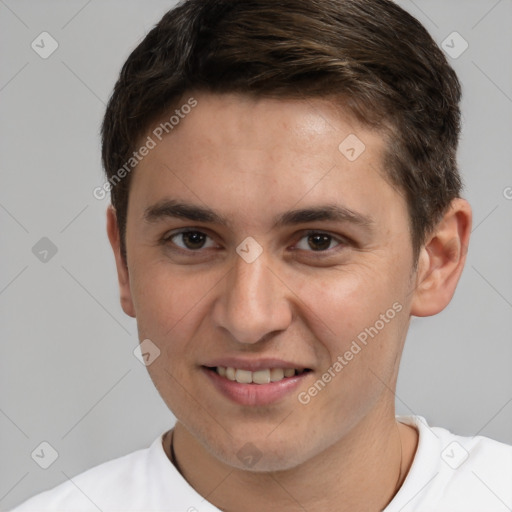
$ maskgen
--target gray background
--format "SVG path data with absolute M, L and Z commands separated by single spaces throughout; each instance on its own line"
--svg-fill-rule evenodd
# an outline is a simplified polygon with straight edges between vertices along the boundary
M 173 417 L 155 391 L 144 366 L 132 355 L 137 341 L 135 321 L 125 316 L 119 305 L 114 262 L 105 232 L 105 201 L 95 200 L 91 190 L 103 183 L 98 135 L 104 107 L 123 61 L 155 22 L 173 5 L 173 1 L 48 1 L 0 0 L 0 173 L 0 238 L 3 256 L 0 271 L 1 344 L 0 365 L 0 508 L 6 510 L 32 495 L 108 459 L 145 447 L 173 423 Z M 463 116 L 464 122 L 459 161 L 466 185 L 465 196 L 474 208 L 474 229 L 467 265 L 453 301 L 445 311 L 435 318 L 413 319 L 404 356 L 397 394 L 397 413 L 420 413 L 433 425 L 444 426 L 462 435 L 482 434 L 512 444 L 512 201 L 505 196 L 512 197 L 512 176 L 512 0 L 404 0 L 399 3 L 422 21 L 439 44 L 455 30 L 469 42 L 469 49 L 456 59 L 450 59 L 464 86 Z M 60 456 L 47 470 L 40 468 L 30 455 L 42 441 L 48 441 Z M 45 30 L 59 42 L 58 50 L 44 60 L 31 47 L 31 42 Z M 59 251 L 45 263 L 39 260 L 31 250 L 42 237 L 48 237 Z

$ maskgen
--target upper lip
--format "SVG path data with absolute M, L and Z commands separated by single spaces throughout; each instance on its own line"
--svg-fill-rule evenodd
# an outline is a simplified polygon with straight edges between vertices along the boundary
M 203 366 L 212 368 L 213 367 L 230 367 L 254 372 L 259 370 L 275 368 L 304 370 L 310 368 L 309 366 L 280 359 L 272 358 L 251 359 L 235 357 L 224 357 L 222 358 L 216 359 L 206 362 Z

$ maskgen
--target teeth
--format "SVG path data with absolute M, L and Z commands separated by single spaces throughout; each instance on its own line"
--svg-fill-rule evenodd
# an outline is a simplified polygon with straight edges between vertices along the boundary
M 284 370 L 280 368 L 274 368 L 270 370 L 270 378 L 271 382 L 275 382 L 283 379 L 284 377 Z
M 268 384 L 271 380 L 270 372 L 269 368 L 264 370 L 260 370 L 255 372 L 252 372 L 252 382 L 256 384 Z
M 304 370 L 297 370 L 290 368 L 273 368 L 260 370 L 253 372 L 246 370 L 229 367 L 217 367 L 216 372 L 221 376 L 233 381 L 246 384 L 267 384 L 271 382 L 277 382 L 285 378 L 291 377 L 303 373 Z
M 252 383 L 252 372 L 245 370 L 237 369 L 235 375 L 236 381 L 240 383 L 248 384 Z

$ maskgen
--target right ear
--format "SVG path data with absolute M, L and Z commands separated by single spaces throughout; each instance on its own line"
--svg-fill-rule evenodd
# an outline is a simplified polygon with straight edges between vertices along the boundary
M 135 318 L 135 310 L 132 299 L 130 285 L 128 268 L 121 253 L 120 233 L 118 225 L 116 212 L 113 206 L 109 205 L 107 209 L 107 234 L 114 253 L 117 270 L 120 293 L 120 300 L 123 311 L 129 316 Z

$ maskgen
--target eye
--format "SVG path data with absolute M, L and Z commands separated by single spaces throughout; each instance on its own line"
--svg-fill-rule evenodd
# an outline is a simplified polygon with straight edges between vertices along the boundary
M 341 245 L 345 245 L 347 243 L 342 239 L 324 232 L 313 231 L 309 231 L 301 238 L 298 244 L 296 244 L 295 248 L 302 250 L 317 252 L 325 252 Z
M 194 230 L 183 230 L 183 231 L 172 233 L 167 235 L 163 238 L 164 243 L 171 243 L 184 250 L 189 251 L 195 251 L 211 247 L 215 247 L 215 244 L 208 235 L 203 232 Z M 209 246 L 206 242 L 210 239 Z

